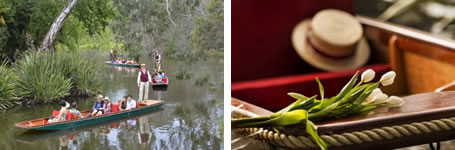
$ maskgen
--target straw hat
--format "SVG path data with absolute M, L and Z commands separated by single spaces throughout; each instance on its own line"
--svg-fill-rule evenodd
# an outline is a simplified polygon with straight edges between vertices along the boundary
M 108 98 L 107 96 L 103 99 L 106 100 L 110 101 L 109 96 Z
M 359 21 L 353 16 L 348 13 L 339 10 L 331 9 L 327 9 L 319 12 L 311 19 L 306 19 L 296 25 L 292 34 L 292 44 L 300 57 L 313 66 L 326 71 L 341 71 L 348 70 L 360 67 L 366 63 L 370 55 L 370 49 L 366 40 L 363 36 L 363 30 Z

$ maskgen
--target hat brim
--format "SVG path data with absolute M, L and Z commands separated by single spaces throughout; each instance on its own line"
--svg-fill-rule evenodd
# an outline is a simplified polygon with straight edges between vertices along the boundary
M 292 36 L 292 43 L 295 49 L 299 56 L 311 65 L 317 68 L 327 71 L 344 71 L 353 69 L 358 68 L 364 65 L 368 61 L 370 54 L 370 49 L 366 40 L 363 35 L 356 46 L 354 55 L 346 58 L 341 59 L 337 59 L 329 58 L 320 54 L 313 49 L 307 42 L 307 33 L 309 29 L 309 25 L 311 25 L 311 19 L 305 19 L 305 20 L 297 24 L 293 31 Z

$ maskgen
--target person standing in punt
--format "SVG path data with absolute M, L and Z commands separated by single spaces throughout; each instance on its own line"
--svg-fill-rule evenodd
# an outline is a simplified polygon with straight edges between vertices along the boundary
M 156 68 L 159 72 L 161 69 L 161 56 L 158 51 L 155 51 L 155 70 Z
M 145 67 L 145 64 L 141 64 L 140 67 L 141 67 L 141 71 L 139 71 L 137 79 L 137 84 L 139 88 L 139 97 L 138 101 L 146 100 L 148 99 L 149 87 L 149 83 L 151 83 L 151 76 L 149 72 Z

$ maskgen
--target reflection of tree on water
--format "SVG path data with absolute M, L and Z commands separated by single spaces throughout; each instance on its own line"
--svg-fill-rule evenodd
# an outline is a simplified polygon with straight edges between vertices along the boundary
M 216 87 L 218 87 L 217 85 L 223 84 L 223 77 L 222 79 L 223 73 L 223 66 L 221 65 L 205 65 L 202 63 L 214 63 L 216 64 L 215 60 L 209 60 L 205 61 L 201 61 L 195 62 L 188 64 L 189 63 L 179 62 L 181 63 L 178 70 L 175 73 L 175 78 L 179 80 L 193 80 L 194 85 L 198 87 L 207 87 L 209 91 L 213 92 L 217 90 Z

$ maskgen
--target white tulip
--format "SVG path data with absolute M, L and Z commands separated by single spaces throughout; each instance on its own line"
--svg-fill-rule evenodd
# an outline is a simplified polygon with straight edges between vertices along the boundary
M 395 96 L 392 96 L 387 99 L 387 103 L 389 107 L 397 107 L 401 106 L 405 103 L 403 99 L 399 97 Z
M 374 103 L 378 104 L 379 103 L 383 103 L 387 101 L 388 97 L 386 94 L 380 93 L 382 94 L 379 94 L 375 96 L 374 97 L 372 101 Z
M 390 71 L 388 72 L 381 77 L 380 81 L 383 86 L 387 86 L 393 84 L 396 74 L 394 71 Z
M 370 95 L 369 95 L 365 101 L 365 102 L 369 102 L 373 101 L 373 100 L 376 95 L 383 94 L 383 93 L 379 88 L 375 88 L 377 89 L 374 89 Z
M 367 83 L 365 82 L 370 82 L 375 77 L 375 73 L 372 69 L 368 69 L 362 73 L 361 77 L 361 81 Z

